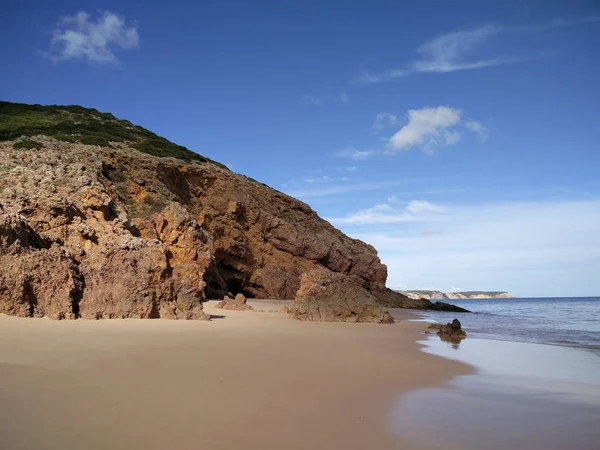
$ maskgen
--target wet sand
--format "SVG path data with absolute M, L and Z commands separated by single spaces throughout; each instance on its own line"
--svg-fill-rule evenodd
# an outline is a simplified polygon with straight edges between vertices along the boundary
M 205 310 L 217 316 L 212 322 L 151 320 L 57 321 L 0 316 L 0 449 L 9 449 L 200 449 L 410 449 L 429 448 L 394 434 L 389 421 L 398 395 L 419 388 L 442 386 L 455 376 L 470 373 L 471 367 L 421 352 L 417 343 L 425 324 L 405 322 L 389 325 L 298 322 L 281 313 L 238 312 L 217 310 L 210 301 Z M 272 302 L 250 302 L 260 309 L 275 309 Z M 394 310 L 395 317 L 407 319 L 410 313 Z
M 459 345 L 445 344 L 435 337 L 426 340 L 424 351 L 473 365 L 477 369 L 476 373 L 458 377 L 450 382 L 450 388 L 429 388 L 411 391 L 400 395 L 395 414 L 393 427 L 399 435 L 432 448 L 449 449 L 478 449 L 499 450 L 520 448 L 534 450 L 568 449 L 595 450 L 600 447 L 600 353 L 585 349 L 527 343 L 468 338 Z

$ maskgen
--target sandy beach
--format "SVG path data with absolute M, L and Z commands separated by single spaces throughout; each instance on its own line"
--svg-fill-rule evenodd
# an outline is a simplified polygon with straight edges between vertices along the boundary
M 393 325 L 298 322 L 281 313 L 241 312 L 214 310 L 214 302 L 207 302 L 206 311 L 216 316 L 212 321 L 123 320 L 85 321 L 58 321 L 0 316 L 0 449 L 166 449 L 282 449 L 376 449 L 423 448 L 394 434 L 390 428 L 390 415 L 398 395 L 419 388 L 444 386 L 453 376 L 470 373 L 470 366 L 420 352 L 418 341 L 425 324 L 402 321 Z M 285 306 L 268 302 L 250 302 L 254 307 L 267 310 Z M 410 312 L 395 312 L 396 319 L 408 319 Z

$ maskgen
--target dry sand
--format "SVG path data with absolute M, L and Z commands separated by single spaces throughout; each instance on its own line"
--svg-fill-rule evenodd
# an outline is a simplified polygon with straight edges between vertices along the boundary
M 413 443 L 399 440 L 390 430 L 390 414 L 399 395 L 415 388 L 441 385 L 456 375 L 470 373 L 468 366 L 423 353 L 416 342 L 426 325 L 404 321 L 393 325 L 298 322 L 281 313 L 241 312 L 216 310 L 210 301 L 205 311 L 221 316 L 210 322 L 149 320 L 57 321 L 0 316 L 0 449 L 145 449 L 406 449 L 421 448 Z M 283 304 L 268 302 L 250 302 L 255 308 L 273 309 Z M 397 318 L 408 317 L 408 312 L 395 312 Z

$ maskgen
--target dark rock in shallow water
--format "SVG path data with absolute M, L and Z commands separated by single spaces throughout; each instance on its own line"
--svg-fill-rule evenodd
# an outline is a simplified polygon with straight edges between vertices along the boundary
M 442 324 L 433 324 L 429 325 L 428 329 L 438 330 L 437 334 L 442 340 L 452 342 L 454 343 L 459 342 L 466 337 L 466 332 L 462 328 L 460 321 L 458 319 L 454 319 L 453 321 L 444 325 Z

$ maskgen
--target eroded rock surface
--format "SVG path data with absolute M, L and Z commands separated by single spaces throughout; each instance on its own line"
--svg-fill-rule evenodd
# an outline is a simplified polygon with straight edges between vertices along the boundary
M 376 297 L 370 294 L 367 290 L 356 284 L 348 277 L 342 274 L 324 270 L 305 272 L 301 278 L 301 285 L 298 291 L 295 302 L 290 310 L 290 316 L 298 320 L 332 322 L 361 322 L 384 323 L 394 323 L 393 318 L 378 305 Z
M 253 307 L 246 303 L 247 299 L 241 294 L 237 294 L 234 299 L 230 298 L 229 296 L 225 296 L 223 300 L 216 305 L 215 304 L 215 308 L 218 308 L 228 310 L 242 311 L 249 310 L 253 310 Z

